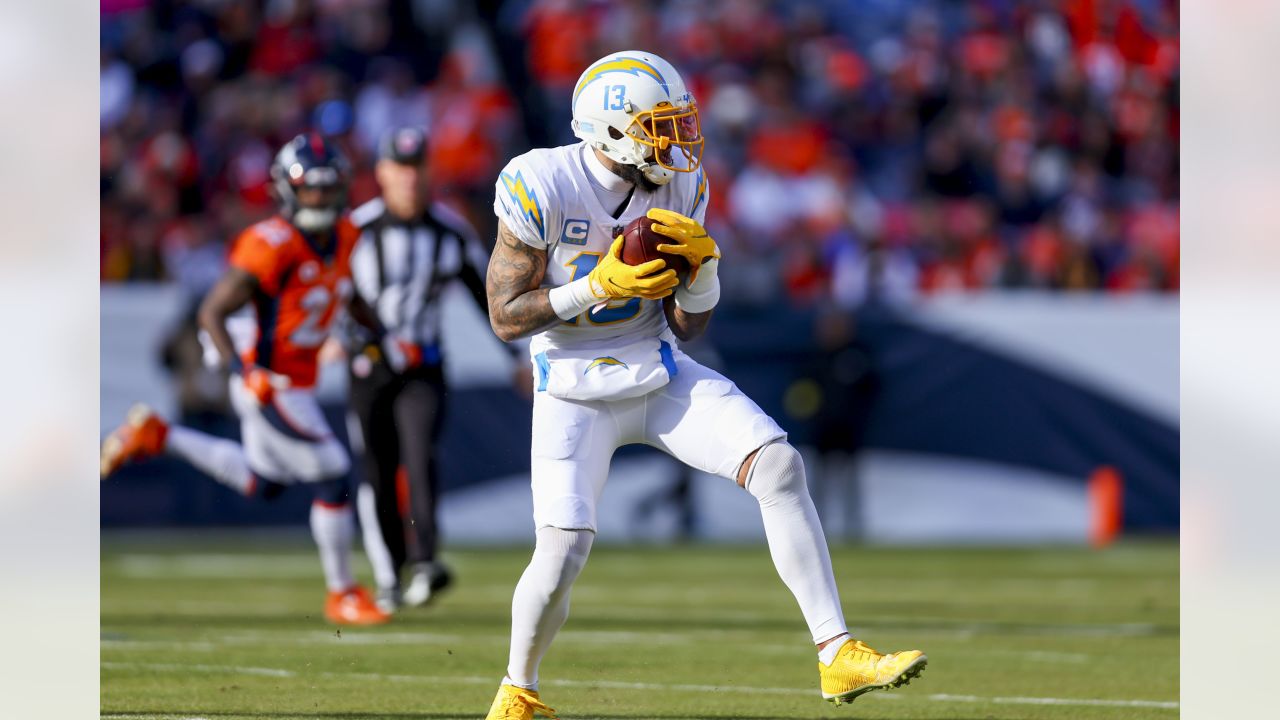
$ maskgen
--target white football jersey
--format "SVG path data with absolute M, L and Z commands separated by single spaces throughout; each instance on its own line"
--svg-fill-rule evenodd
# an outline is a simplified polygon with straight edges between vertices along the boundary
M 612 215 L 613 208 L 603 208 L 593 189 L 583 153 L 591 151 L 583 143 L 547 149 L 535 149 L 511 160 L 498 177 L 494 207 L 496 215 L 522 242 L 548 252 L 548 262 L 542 287 L 556 287 L 585 276 L 594 268 L 622 228 L 654 207 L 671 210 L 704 222 L 710 192 L 703 169 L 690 173 L 676 173 L 669 183 L 650 193 L 638 187 L 624 210 L 616 219 Z M 530 350 L 534 355 L 549 348 L 607 346 L 626 338 L 660 337 L 675 345 L 664 315 L 661 302 L 634 298 L 611 302 L 533 336 Z

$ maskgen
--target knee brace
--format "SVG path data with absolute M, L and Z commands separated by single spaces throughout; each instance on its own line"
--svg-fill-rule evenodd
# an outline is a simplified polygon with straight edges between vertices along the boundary
M 346 505 L 349 497 L 349 488 L 344 478 L 339 478 L 312 483 L 314 501 L 318 501 L 327 505 Z
M 746 480 L 745 489 L 758 499 L 762 506 L 766 507 L 785 497 L 808 493 L 802 456 L 795 448 L 785 441 L 768 443 L 758 451 Z

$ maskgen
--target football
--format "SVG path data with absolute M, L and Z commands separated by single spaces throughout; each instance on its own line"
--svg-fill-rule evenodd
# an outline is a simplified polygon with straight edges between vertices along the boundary
M 650 227 L 656 222 L 646 216 L 640 216 L 627 225 L 623 232 L 623 244 L 620 258 L 629 265 L 639 265 L 657 259 L 665 259 L 668 268 L 672 268 L 681 276 L 686 275 L 690 269 L 689 261 L 682 256 L 660 252 L 656 249 L 657 245 L 674 241 L 666 236 L 655 232 Z

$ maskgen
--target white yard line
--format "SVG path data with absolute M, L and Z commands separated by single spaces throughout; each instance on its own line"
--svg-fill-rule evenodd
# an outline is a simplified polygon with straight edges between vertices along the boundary
M 1078 698 L 1074 699 L 1039 697 L 983 697 L 966 695 L 932 694 L 927 697 L 935 701 L 973 703 L 988 702 L 996 704 L 1035 705 L 1099 706 L 1106 707 L 1136 707 L 1170 709 L 1178 709 L 1179 703 L 1175 701 L 1097 699 Z
M 198 716 L 146 713 L 103 713 L 98 717 L 102 720 L 210 720 L 207 718 Z
M 106 669 L 131 669 L 170 672 L 201 672 L 282 677 L 310 676 L 396 682 L 418 682 L 436 685 L 450 683 L 473 684 L 491 684 L 498 682 L 492 677 L 470 676 L 427 676 L 348 672 L 327 672 L 299 673 L 285 669 L 236 666 L 214 666 L 197 664 L 104 662 L 100 665 Z M 925 695 L 907 693 L 892 695 L 877 693 L 866 696 L 870 698 L 958 703 L 988 703 L 1010 705 L 1039 705 L 1179 709 L 1179 702 L 1134 699 L 1066 698 L 1040 697 L 988 697 L 937 693 Z M 641 683 L 613 681 L 560 679 L 544 681 L 549 686 L 697 692 L 731 692 L 735 694 L 752 694 L 817 696 L 813 689 L 703 685 L 699 684 Z
M 261 645 L 313 645 L 336 646 L 345 645 L 379 646 L 390 645 L 457 646 L 464 643 L 507 644 L 510 636 L 503 634 L 481 634 L 468 636 L 415 632 L 373 633 L 349 632 L 339 635 L 331 631 L 276 631 L 230 634 L 192 640 L 137 639 L 127 638 L 103 638 L 100 642 L 101 649 L 119 652 L 165 650 L 192 652 L 214 652 L 222 648 Z M 749 652 L 792 653 L 800 646 L 795 643 L 761 643 L 746 632 L 722 631 L 707 631 L 680 635 L 669 633 L 653 634 L 605 631 L 562 631 L 557 638 L 558 643 L 596 645 L 620 642 L 640 646 L 668 647 L 713 643 L 746 644 Z M 979 653 L 984 655 L 1019 659 L 1031 662 L 1077 664 L 1087 663 L 1091 656 L 1085 653 L 1004 650 L 992 649 Z
M 199 664 L 167 663 L 144 663 L 112 662 L 100 662 L 101 667 L 105 669 L 133 669 L 150 670 L 164 672 L 199 672 L 264 676 L 275 677 L 295 677 L 297 673 L 289 670 L 276 668 L 264 668 L 244 666 L 219 666 Z
M 1022 651 L 988 650 L 979 654 L 1020 658 L 1026 660 L 1038 662 L 1081 664 L 1089 662 L 1091 656 L 1084 653 L 1074 653 L 1047 651 Z
M 98 717 L 102 720 L 209 720 L 209 718 L 198 716 L 146 713 L 103 713 Z
M 130 553 L 119 555 L 109 561 L 114 563 L 117 572 L 126 577 L 144 579 L 181 577 L 196 578 L 306 578 L 315 577 L 320 566 L 314 555 L 256 553 L 252 554 L 230 554 L 210 553 L 174 555 Z

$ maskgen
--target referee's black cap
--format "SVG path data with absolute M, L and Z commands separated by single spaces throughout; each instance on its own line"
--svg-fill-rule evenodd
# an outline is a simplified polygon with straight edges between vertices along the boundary
M 403 126 L 391 130 L 384 134 L 380 142 L 378 155 L 379 159 L 389 159 L 402 164 L 415 165 L 421 163 L 425 156 L 427 148 L 427 137 L 425 131 L 419 127 L 409 126 Z

